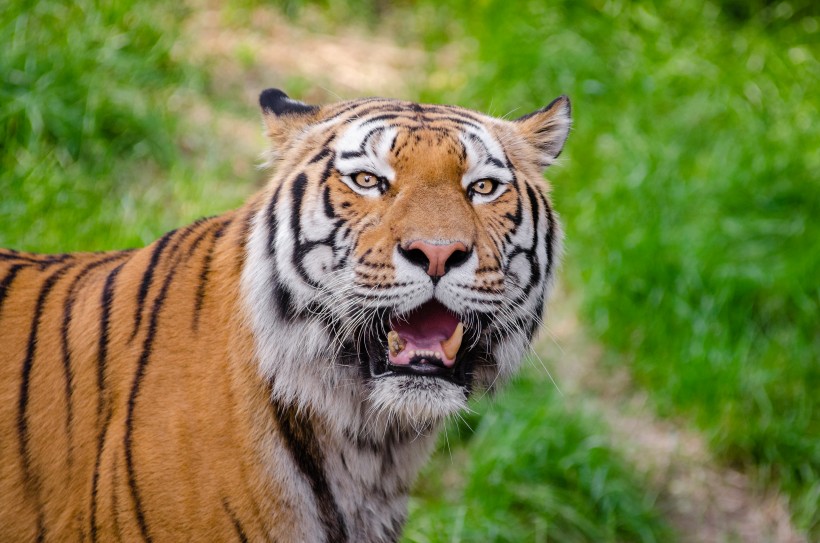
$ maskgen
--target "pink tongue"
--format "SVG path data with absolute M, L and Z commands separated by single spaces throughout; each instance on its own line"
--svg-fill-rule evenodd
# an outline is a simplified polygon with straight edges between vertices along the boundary
M 395 365 L 409 365 L 414 355 L 413 351 L 432 351 L 438 354 L 439 359 L 446 367 L 452 367 L 456 359 L 450 359 L 444 353 L 440 343 L 452 336 L 458 325 L 459 319 L 451 313 L 441 304 L 435 301 L 429 301 L 408 315 L 391 323 L 391 327 L 406 343 L 404 349 L 397 355 L 389 354 L 389 362 Z

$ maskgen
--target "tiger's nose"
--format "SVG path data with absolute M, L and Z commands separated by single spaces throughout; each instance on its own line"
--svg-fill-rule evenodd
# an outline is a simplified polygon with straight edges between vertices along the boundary
M 462 242 L 438 244 L 422 240 L 417 240 L 404 247 L 399 248 L 402 255 L 410 262 L 426 270 L 427 274 L 436 281 L 451 269 L 460 266 L 469 258 L 471 250 Z

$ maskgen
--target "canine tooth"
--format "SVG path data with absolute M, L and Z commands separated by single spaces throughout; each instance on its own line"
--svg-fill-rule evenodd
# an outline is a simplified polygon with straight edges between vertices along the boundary
M 396 331 L 391 330 L 388 334 L 388 347 L 391 355 L 396 356 L 406 347 L 406 343 L 399 335 Z
M 463 325 L 460 321 L 451 337 L 441 343 L 442 350 L 448 359 L 454 359 L 462 343 L 464 329 Z

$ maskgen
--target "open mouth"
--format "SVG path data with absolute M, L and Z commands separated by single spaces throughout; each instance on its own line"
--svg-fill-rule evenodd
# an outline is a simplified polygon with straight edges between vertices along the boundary
M 410 375 L 443 378 L 457 383 L 465 381 L 465 365 L 462 360 L 465 326 L 458 317 L 437 301 L 431 300 L 409 313 L 398 317 L 391 317 L 388 322 L 390 330 L 386 339 L 386 355 L 378 356 L 371 359 L 371 373 L 375 378 L 387 375 Z M 384 354 L 384 344 L 380 350 Z

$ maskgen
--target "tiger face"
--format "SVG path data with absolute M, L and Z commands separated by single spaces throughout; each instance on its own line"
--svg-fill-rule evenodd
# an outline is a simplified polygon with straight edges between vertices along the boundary
M 460 108 L 380 99 L 366 99 L 318 107 L 295 101 L 273 88 L 260 97 L 267 134 L 273 142 L 275 173 L 251 228 L 243 284 L 262 374 L 273 381 L 273 394 L 313 407 L 348 427 L 381 427 L 389 423 L 423 429 L 464 407 L 473 391 L 492 389 L 515 373 L 538 329 L 560 251 L 561 229 L 548 199 L 542 171 L 559 156 L 570 128 L 570 103 L 562 96 L 546 107 L 512 122 Z

